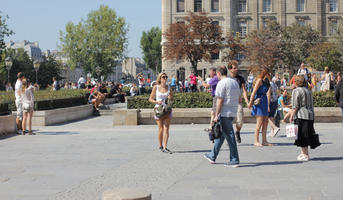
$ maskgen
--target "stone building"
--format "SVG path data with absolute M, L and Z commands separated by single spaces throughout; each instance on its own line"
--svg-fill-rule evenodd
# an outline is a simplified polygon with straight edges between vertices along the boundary
M 25 49 L 23 50 L 27 53 L 31 60 L 41 60 L 42 58 L 42 52 L 37 41 L 35 42 L 31 42 L 27 40 L 25 40 L 21 42 L 15 42 L 11 41 L 6 44 L 6 48 L 17 49 Z
M 343 0 L 162 0 L 162 32 L 165 32 L 170 24 L 182 21 L 188 11 L 197 12 L 204 11 L 208 13 L 210 18 L 221 26 L 224 33 L 231 31 L 238 32 L 243 36 L 252 31 L 264 26 L 267 20 L 275 20 L 284 27 L 296 23 L 303 25 L 310 25 L 324 36 L 329 36 L 333 34 L 342 20 L 343 12 Z M 182 80 L 184 76 L 190 74 L 190 64 L 187 62 L 176 62 L 163 61 L 162 66 L 162 70 L 173 76 L 178 77 Z M 222 57 L 220 52 L 218 59 L 211 63 L 199 63 L 197 72 L 204 76 L 207 74 L 209 67 L 224 64 L 220 62 Z M 162 45 L 165 40 L 162 39 Z
M 126 58 L 122 63 L 122 72 L 125 77 L 129 82 L 135 80 L 138 73 L 142 73 L 145 79 L 147 79 L 149 78 L 154 80 L 155 78 L 153 71 L 149 68 L 147 68 L 145 63 L 143 59 L 139 58 Z

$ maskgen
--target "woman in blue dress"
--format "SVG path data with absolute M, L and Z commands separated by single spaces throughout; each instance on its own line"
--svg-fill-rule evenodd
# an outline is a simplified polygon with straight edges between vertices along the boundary
M 270 85 L 270 76 L 269 72 L 267 68 L 264 68 L 260 73 L 256 79 L 254 84 L 253 91 L 251 95 L 250 100 L 248 107 L 251 111 L 252 109 L 251 115 L 256 117 L 256 118 L 255 140 L 254 145 L 259 147 L 264 146 L 272 146 L 272 144 L 268 143 L 267 140 L 267 130 L 268 122 L 269 106 L 271 94 Z M 259 133 L 261 129 L 262 127 L 262 145 L 259 141 Z

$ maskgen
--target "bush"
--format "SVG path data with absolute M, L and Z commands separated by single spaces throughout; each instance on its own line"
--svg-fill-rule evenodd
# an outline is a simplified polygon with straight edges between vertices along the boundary
M 173 108 L 212 108 L 212 98 L 210 93 L 200 92 L 202 93 L 174 93 L 174 101 Z M 334 96 L 334 92 L 314 92 L 313 97 L 314 107 L 336 107 L 336 104 Z M 142 95 L 144 96 L 129 97 L 127 101 L 127 108 L 130 109 L 152 108 L 155 106 L 148 101 L 150 95 Z M 245 101 L 243 99 L 243 106 L 246 107 Z
M 68 107 L 82 105 L 87 104 L 87 100 L 89 95 L 89 91 L 85 90 L 74 90 L 70 89 L 66 90 L 62 89 L 57 91 L 44 90 L 36 91 L 34 92 L 35 100 L 35 110 L 46 110 L 51 109 Z M 9 112 L 8 110 L 14 111 L 16 110 L 15 101 L 15 97 L 13 92 L 9 93 L 2 92 L 0 95 L 1 99 L 0 100 L 0 113 L 4 113 L 6 109 L 7 104 L 7 113 Z

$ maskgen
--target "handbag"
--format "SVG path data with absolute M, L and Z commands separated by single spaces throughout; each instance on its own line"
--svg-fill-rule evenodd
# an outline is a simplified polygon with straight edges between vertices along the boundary
M 259 105 L 261 102 L 261 98 L 256 98 L 253 103 L 255 105 Z
M 286 137 L 288 138 L 295 139 L 295 141 L 298 137 L 298 125 L 296 124 L 288 124 L 286 127 Z
M 161 118 L 168 114 L 170 114 L 172 110 L 172 101 L 171 101 L 168 99 L 166 103 L 162 103 L 162 104 L 157 106 L 157 107 L 154 108 L 154 112 L 156 117 Z M 163 101 L 165 102 L 165 100 Z
M 212 129 L 210 133 L 209 134 L 209 138 L 211 142 L 212 140 L 213 144 L 215 139 L 219 139 L 222 135 L 222 126 L 220 120 L 216 121 L 218 122 L 214 122 L 214 126 L 213 124 Z

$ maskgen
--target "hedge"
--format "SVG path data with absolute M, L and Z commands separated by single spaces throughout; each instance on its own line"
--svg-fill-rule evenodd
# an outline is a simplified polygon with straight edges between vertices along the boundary
M 201 92 L 199 93 L 174 93 L 174 101 L 173 108 L 212 108 L 212 98 L 210 94 L 211 93 Z M 336 107 L 336 102 L 334 96 L 334 92 L 314 92 L 313 95 L 314 107 Z M 150 95 L 142 95 L 144 96 L 128 97 L 127 104 L 127 109 L 135 109 L 152 108 L 155 106 L 148 101 Z M 243 101 L 243 106 L 246 107 L 244 99 Z
M 46 110 L 60 108 L 76 106 L 83 105 L 87 104 L 87 100 L 89 95 L 89 91 L 85 90 L 75 90 L 71 89 L 65 90 L 62 89 L 57 91 L 43 90 L 34 92 L 35 98 L 35 110 Z M 0 115 L 8 114 L 10 110 L 11 111 L 16 111 L 15 101 L 15 97 L 13 92 L 9 93 L 1 92 L 0 95 Z

